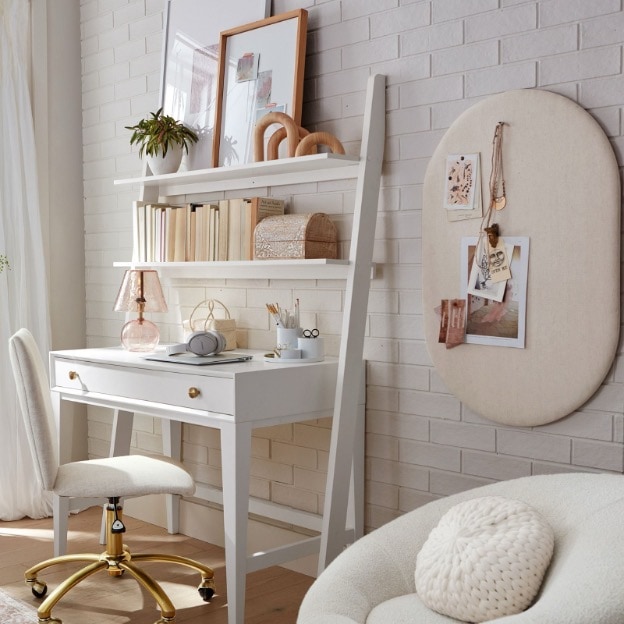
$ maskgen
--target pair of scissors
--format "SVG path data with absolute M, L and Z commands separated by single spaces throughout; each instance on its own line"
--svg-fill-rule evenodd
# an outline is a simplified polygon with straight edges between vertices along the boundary
M 307 329 L 303 331 L 303 337 L 306 338 L 317 338 L 319 335 L 319 330 L 315 328 L 316 329 Z

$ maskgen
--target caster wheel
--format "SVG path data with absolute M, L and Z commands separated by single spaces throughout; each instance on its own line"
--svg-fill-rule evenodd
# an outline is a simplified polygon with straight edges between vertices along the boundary
M 213 588 L 207 587 L 199 587 L 198 590 L 199 594 L 203 601 L 210 601 L 210 600 L 214 595 L 215 591 Z
M 31 590 L 34 596 L 39 599 L 43 598 L 47 592 L 47 583 L 39 581 L 34 581 L 31 585 Z
M 198 592 L 203 601 L 208 601 L 214 596 L 215 592 L 215 586 L 213 578 L 209 579 L 204 578 L 198 587 Z

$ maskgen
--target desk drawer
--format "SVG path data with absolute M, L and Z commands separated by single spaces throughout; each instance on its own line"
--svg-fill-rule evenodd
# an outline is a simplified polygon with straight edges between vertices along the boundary
M 92 393 L 128 398 L 155 403 L 228 414 L 234 414 L 234 384 L 231 378 L 213 377 L 202 375 L 181 374 L 165 371 L 147 370 L 138 368 L 54 359 L 53 379 L 56 387 Z

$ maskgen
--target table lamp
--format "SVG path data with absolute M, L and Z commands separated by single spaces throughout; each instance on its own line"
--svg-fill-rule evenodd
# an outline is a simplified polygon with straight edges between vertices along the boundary
M 167 308 L 158 275 L 155 270 L 126 270 L 114 307 L 114 311 L 137 312 L 139 317 L 127 322 L 123 327 L 121 333 L 121 342 L 125 350 L 145 352 L 153 351 L 159 342 L 159 331 L 156 325 L 142 316 L 146 312 L 166 312 Z

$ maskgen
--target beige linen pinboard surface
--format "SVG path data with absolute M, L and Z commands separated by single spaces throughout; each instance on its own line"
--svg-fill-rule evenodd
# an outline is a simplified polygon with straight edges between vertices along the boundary
M 431 159 L 425 176 L 423 212 L 423 298 L 426 340 L 433 363 L 450 391 L 472 410 L 488 419 L 515 426 L 532 426 L 552 422 L 576 410 L 597 391 L 611 367 L 618 343 L 620 315 L 620 187 L 617 163 L 609 141 L 596 121 L 582 108 L 563 96 L 540 90 L 516 90 L 493 96 L 473 106 L 458 118 L 444 136 Z M 434 310 L 442 299 L 460 298 L 460 250 L 462 237 L 477 236 L 481 222 L 478 218 L 449 223 L 444 206 L 445 163 L 447 155 L 480 153 L 483 206 L 488 209 L 493 134 L 498 121 L 504 121 L 503 159 L 507 206 L 491 220 L 500 224 L 502 236 L 526 236 L 530 238 L 526 318 L 525 349 L 464 343 L 450 350 L 438 343 L 439 318 Z

